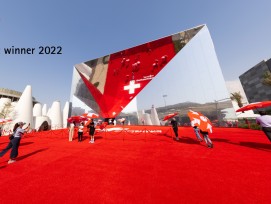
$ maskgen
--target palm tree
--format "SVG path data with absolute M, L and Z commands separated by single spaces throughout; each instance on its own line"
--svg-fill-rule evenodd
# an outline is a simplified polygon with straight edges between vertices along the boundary
M 229 97 L 232 99 L 230 100 L 236 101 L 239 107 L 241 108 L 243 106 L 242 99 L 243 98 L 240 93 L 241 92 L 235 92 L 230 94 L 233 96 Z
M 264 80 L 263 78 L 263 84 L 270 86 L 271 86 L 271 75 L 270 71 L 266 71 L 263 76 Z

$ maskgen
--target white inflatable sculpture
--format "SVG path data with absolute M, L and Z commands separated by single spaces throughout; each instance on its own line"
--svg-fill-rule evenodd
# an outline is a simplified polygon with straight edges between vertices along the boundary
M 54 101 L 51 108 L 50 107 L 50 112 L 49 117 L 51 120 L 51 129 L 59 129 L 63 127 L 63 122 L 62 115 L 61 106 L 59 101 Z
M 33 111 L 33 117 L 40 116 L 42 116 L 42 107 L 40 103 L 36 103 L 34 106 Z
M 139 125 L 145 125 L 145 122 L 143 116 L 145 113 L 145 112 L 146 111 L 142 110 L 137 112 L 138 116 L 138 121 Z
M 69 111 L 69 102 L 66 102 L 64 107 L 63 110 L 63 128 L 67 128 L 67 122 Z
M 47 104 L 44 104 L 42 108 L 42 116 L 47 116 Z
M 18 122 L 24 122 L 27 124 L 29 124 L 30 122 L 30 127 L 34 126 L 33 125 L 33 106 L 32 93 L 32 89 L 30 85 L 27 85 L 15 107 L 13 113 L 14 124 Z
M 18 102 L 11 102 L 11 99 L 7 98 L 0 98 L 0 111 L 5 115 L 1 115 L 0 118 L 12 119 L 12 122 L 8 122 L 2 126 L 2 135 L 8 135 L 11 133 L 15 123 L 20 122 L 25 122 L 26 124 L 30 123 L 31 128 L 38 131 L 43 123 L 47 122 L 51 129 L 58 129 L 67 127 L 67 121 L 69 110 L 69 102 L 66 102 L 63 111 L 63 115 L 62 113 L 61 106 L 59 101 L 54 101 L 51 108 L 50 107 L 47 113 L 47 106 L 45 103 L 43 106 L 39 103 L 36 103 L 33 108 L 32 89 L 30 85 L 27 85 L 20 98 Z M 3 109 L 10 109 L 7 111 Z
M 160 125 L 160 123 L 156 109 L 155 110 L 154 106 L 152 106 L 151 113 L 150 118 L 151 116 L 152 125 Z
M 151 119 L 150 114 L 146 113 L 144 113 L 142 117 L 144 121 L 144 124 L 147 125 L 152 125 L 152 123 Z

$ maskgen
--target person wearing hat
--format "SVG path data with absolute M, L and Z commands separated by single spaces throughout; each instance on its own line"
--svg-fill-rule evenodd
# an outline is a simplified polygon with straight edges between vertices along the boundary
M 15 160 L 18 155 L 18 150 L 20 143 L 21 138 L 25 132 L 27 132 L 30 128 L 30 122 L 28 125 L 24 130 L 23 127 L 26 123 L 21 122 L 17 122 L 19 123 L 16 123 L 13 129 L 13 136 L 14 136 L 10 141 L 6 148 L 1 151 L 0 153 L 0 157 L 1 157 L 10 149 L 12 149 L 10 155 L 10 161 L 9 159 L 8 164 L 10 164 L 16 161 L 17 160 Z

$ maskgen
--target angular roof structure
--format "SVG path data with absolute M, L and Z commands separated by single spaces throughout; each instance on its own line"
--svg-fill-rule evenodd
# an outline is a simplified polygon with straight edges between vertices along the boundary
M 105 118 L 112 118 L 117 116 L 157 75 L 161 70 L 166 68 L 168 63 L 193 39 L 205 25 L 202 25 L 197 27 L 181 32 L 156 40 L 130 48 L 108 55 L 95 59 L 78 64 L 74 66 L 76 72 L 79 74 L 80 78 L 73 78 L 72 93 L 70 94 L 74 95 L 101 116 Z

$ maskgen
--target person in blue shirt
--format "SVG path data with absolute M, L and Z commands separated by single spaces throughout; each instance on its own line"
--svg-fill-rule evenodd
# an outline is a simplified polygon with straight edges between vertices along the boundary
M 16 123 L 13 129 L 13 136 L 14 136 L 10 141 L 6 148 L 1 151 L 0 153 L 0 157 L 2 157 L 10 148 L 11 150 L 10 157 L 10 161 L 9 159 L 8 164 L 14 163 L 17 160 L 15 160 L 18 155 L 18 150 L 20 145 L 20 141 L 24 133 L 28 131 L 30 128 L 30 124 L 26 127 L 28 128 L 23 129 L 23 125 L 25 125 L 25 123 L 21 122 L 17 122 L 19 123 Z

